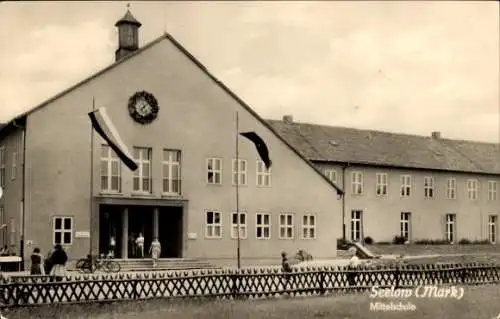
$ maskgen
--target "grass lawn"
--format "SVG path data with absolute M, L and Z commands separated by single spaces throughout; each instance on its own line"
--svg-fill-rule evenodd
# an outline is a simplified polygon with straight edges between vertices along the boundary
M 483 319 L 492 319 L 500 313 L 500 285 L 491 285 L 487 286 L 466 286 L 464 295 L 461 300 L 451 299 L 419 299 L 412 297 L 404 300 L 396 299 L 369 298 L 369 292 L 359 294 L 341 295 L 331 295 L 323 297 L 301 297 L 278 299 L 243 301 L 183 302 L 178 301 L 156 300 L 132 303 L 120 303 L 99 305 L 95 304 L 71 306 L 57 306 L 19 309 L 13 309 L 4 314 L 8 319 L 33 318 L 49 318 L 53 319 L 64 318 L 88 318 L 101 319 L 110 318 L 129 319 L 136 318 L 153 319 L 176 318 L 222 319 L 226 318 L 231 319 L 259 318 L 268 319 L 274 318 L 301 319 L 317 318 L 362 319 L 382 318 L 397 319 L 401 318 L 418 319 L 424 318 Z M 370 302 L 400 302 L 415 304 L 416 310 L 404 312 L 396 311 L 389 312 L 375 311 L 370 311 Z

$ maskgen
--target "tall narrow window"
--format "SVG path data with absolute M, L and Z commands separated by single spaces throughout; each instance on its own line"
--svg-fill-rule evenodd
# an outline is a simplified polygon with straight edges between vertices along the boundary
M 360 241 L 362 236 L 362 211 L 360 210 L 352 210 L 351 213 L 351 240 L 354 241 Z
M 271 214 L 267 213 L 257 213 L 256 218 L 256 238 L 259 239 L 270 239 L 271 235 Z
M 17 152 L 13 152 L 12 155 L 11 172 L 11 179 L 14 180 L 16 179 L 17 169 L 17 161 L 18 159 Z
M 294 231 L 293 214 L 289 213 L 284 213 L 279 215 L 279 239 L 293 239 L 294 237 Z
M 6 151 L 5 146 L 1 146 L 0 149 L 0 187 L 5 187 L 6 171 Z
M 246 214 L 247 213 L 243 212 L 238 213 L 234 212 L 231 215 L 231 236 L 234 240 L 238 238 L 238 235 L 240 239 L 246 239 L 247 237 L 247 221 Z M 239 234 L 238 231 L 238 224 L 239 226 Z
M 498 220 L 498 216 L 496 215 L 489 215 L 488 220 L 488 238 L 490 243 L 495 244 L 497 241 L 497 230 L 498 224 L 497 226 Z
M 428 177 L 424 177 L 424 197 L 427 198 L 433 198 L 434 196 L 434 181 L 433 177 L 426 176 Z
M 454 214 L 447 214 L 446 217 L 446 229 L 445 234 L 446 240 L 450 242 L 450 243 L 454 243 L 456 240 L 456 215 Z
M 357 172 L 351 172 L 351 180 L 352 194 L 359 195 L 363 194 L 363 173 L 361 172 L 355 171 Z
M 70 245 L 72 244 L 73 224 L 73 217 L 53 217 L 53 244 Z
M 478 199 L 478 181 L 475 179 L 468 179 L 467 182 L 467 189 L 468 199 L 474 201 Z
M 387 196 L 388 194 L 388 177 L 387 173 L 376 173 L 376 195 L 379 196 Z
M 134 171 L 133 182 L 133 191 L 140 193 L 152 193 L 152 175 L 151 162 L 152 152 L 151 148 L 134 147 L 134 157 L 138 166 L 138 170 Z
M 315 215 L 311 214 L 307 214 L 303 216 L 302 225 L 302 238 L 305 239 L 315 239 L 316 237 L 316 220 Z
M 409 212 L 403 212 L 401 213 L 400 226 L 400 236 L 404 238 L 405 238 L 406 242 L 410 240 L 411 220 L 411 213 Z
M 401 196 L 404 197 L 409 197 L 411 194 L 412 179 L 411 175 L 401 175 Z
M 270 187 L 271 185 L 271 172 L 272 168 L 267 169 L 264 162 L 260 160 L 256 160 L 256 182 L 257 186 Z
M 205 237 L 208 238 L 221 238 L 222 236 L 222 232 L 221 213 L 217 211 L 207 211 L 206 213 L 205 224 Z
M 207 183 L 210 184 L 222 184 L 222 159 L 218 158 L 208 158 L 206 162 L 207 164 Z
M 103 144 L 101 147 L 101 160 L 100 158 L 101 166 L 101 191 L 107 193 L 117 193 L 121 192 L 121 163 L 118 157 L 114 151 L 107 145 Z
M 498 197 L 497 192 L 498 194 L 498 185 L 497 181 L 488 181 L 488 200 L 491 201 L 496 201 Z
M 446 190 L 448 200 L 449 199 L 456 199 L 456 179 L 454 178 L 451 178 L 447 179 Z
M 336 170 L 332 169 L 324 169 L 324 174 L 331 182 L 336 183 L 337 183 L 337 174 Z
M 181 151 L 175 150 L 164 149 L 162 159 L 162 171 L 163 185 L 162 190 L 163 194 L 170 195 L 181 195 Z
M 233 185 L 246 185 L 247 183 L 247 161 L 242 159 L 233 159 L 232 166 Z

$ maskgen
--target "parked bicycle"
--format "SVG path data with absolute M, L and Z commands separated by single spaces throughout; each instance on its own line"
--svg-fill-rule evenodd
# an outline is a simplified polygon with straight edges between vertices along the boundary
M 103 271 L 109 273 L 117 273 L 121 271 L 121 267 L 119 263 L 110 258 L 106 256 L 101 255 L 101 257 L 95 257 L 91 259 L 89 255 L 88 256 L 77 261 L 76 268 L 82 273 L 93 273 L 97 271 Z

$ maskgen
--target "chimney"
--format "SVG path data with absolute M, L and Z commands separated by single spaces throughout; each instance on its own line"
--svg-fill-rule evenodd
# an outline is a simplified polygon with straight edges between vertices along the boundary
M 115 60 L 118 61 L 134 51 L 138 50 L 139 46 L 138 30 L 141 26 L 141 23 L 135 19 L 128 9 L 126 13 L 119 21 L 117 21 L 115 25 L 118 29 L 118 48 L 115 52 Z
M 437 131 L 433 131 L 431 134 L 432 138 L 436 139 L 440 139 L 441 137 L 441 132 Z
M 293 116 L 291 115 L 284 115 L 283 118 L 283 122 L 286 124 L 292 124 L 293 122 Z

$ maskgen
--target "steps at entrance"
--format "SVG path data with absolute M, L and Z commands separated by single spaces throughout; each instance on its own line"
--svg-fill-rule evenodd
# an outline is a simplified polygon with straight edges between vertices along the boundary
M 216 269 L 220 267 L 203 260 L 187 258 L 165 259 L 159 259 L 157 262 L 157 266 L 153 268 L 151 258 L 146 258 L 142 259 L 115 259 L 115 261 L 119 262 L 121 266 L 122 271 L 132 271 L 155 270 L 172 270 L 195 269 Z

